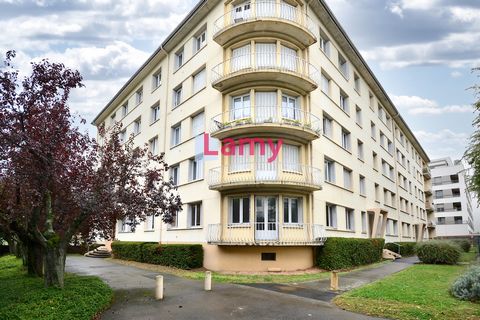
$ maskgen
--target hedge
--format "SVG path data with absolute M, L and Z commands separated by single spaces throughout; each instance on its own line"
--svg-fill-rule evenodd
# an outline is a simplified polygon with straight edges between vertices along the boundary
M 385 249 L 387 249 L 399 254 L 405 257 L 406 256 L 411 256 L 415 254 L 415 252 L 416 242 L 397 242 L 393 243 L 386 243 L 385 245 Z M 398 245 L 402 246 L 400 247 L 400 249 Z
M 463 239 L 455 239 L 451 241 L 458 245 L 463 251 L 468 253 L 470 251 L 471 247 L 471 242 L 469 240 Z
M 384 239 L 379 238 L 371 239 L 345 238 L 334 237 L 332 238 L 328 238 L 323 246 L 319 247 L 316 252 L 316 263 L 318 267 L 327 270 L 335 270 L 352 268 L 352 267 L 374 263 L 382 260 L 382 252 L 384 245 Z
M 203 266 L 203 249 L 201 244 L 186 244 L 164 245 L 148 242 L 130 242 L 116 241 L 112 243 L 112 251 L 115 258 L 134 261 L 180 268 L 181 269 L 188 269 L 199 268 Z
M 418 243 L 416 249 L 417 255 L 420 261 L 427 264 L 448 264 L 452 265 L 458 263 L 461 253 L 461 248 L 457 245 L 449 241 L 432 240 L 430 241 Z

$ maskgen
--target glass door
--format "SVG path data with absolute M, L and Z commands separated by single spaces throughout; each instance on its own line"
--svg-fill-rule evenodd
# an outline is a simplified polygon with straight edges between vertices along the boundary
M 236 23 L 241 22 L 250 18 L 251 8 L 250 2 L 244 2 L 234 7 L 234 9 L 232 13 L 233 17 L 232 17 L 234 22 Z
M 230 109 L 230 121 L 247 118 L 251 117 L 250 116 L 250 95 L 242 95 L 244 96 L 240 96 L 232 97 L 232 103 Z
M 241 47 L 233 49 L 232 52 L 231 65 L 230 67 L 232 72 L 241 71 L 239 70 L 250 68 L 251 66 L 251 52 L 250 50 L 251 46 L 250 45 L 246 45 Z
M 277 197 L 271 196 L 256 196 L 255 199 L 255 239 L 260 241 L 269 240 L 278 240 L 278 201 Z
M 275 160 L 268 163 L 268 159 L 272 157 L 273 153 L 269 145 L 265 144 L 263 149 L 260 143 L 256 143 L 255 146 L 255 173 L 257 181 L 273 181 L 277 179 L 277 161 Z
M 282 95 L 282 117 L 287 119 L 294 120 L 300 120 L 301 112 L 301 110 L 298 102 L 298 98 L 286 95 Z

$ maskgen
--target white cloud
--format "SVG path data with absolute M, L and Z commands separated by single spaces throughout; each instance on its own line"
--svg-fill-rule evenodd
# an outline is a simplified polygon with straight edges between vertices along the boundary
M 452 71 L 450 75 L 451 75 L 452 78 L 458 78 L 462 76 L 463 74 L 459 71 Z
M 432 159 L 450 156 L 455 159 L 462 158 L 464 151 L 464 146 L 466 146 L 469 135 L 468 133 L 460 132 L 455 132 L 449 129 L 443 129 L 436 132 L 431 132 L 423 130 L 414 131 L 415 135 L 426 150 L 428 155 Z
M 472 106 L 468 105 L 455 105 L 439 106 L 436 101 L 416 96 L 401 96 L 391 95 L 392 100 L 397 107 L 407 110 L 408 113 L 414 115 L 439 115 L 451 113 L 464 113 L 473 112 Z

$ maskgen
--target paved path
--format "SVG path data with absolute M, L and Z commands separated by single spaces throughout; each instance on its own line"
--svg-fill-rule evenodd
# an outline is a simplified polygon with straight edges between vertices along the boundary
M 339 292 L 333 292 L 329 290 L 331 280 L 327 279 L 322 280 L 302 283 L 284 284 L 269 283 L 261 284 L 251 284 L 250 286 L 287 294 L 324 301 L 330 301 L 337 295 L 352 289 L 372 282 L 383 278 L 387 276 L 400 271 L 419 261 L 417 257 L 410 257 L 397 260 L 395 262 L 383 264 L 377 267 L 369 267 L 339 275 Z
M 213 291 L 209 292 L 203 291 L 203 282 L 184 279 L 164 273 L 165 293 L 165 298 L 162 302 L 154 300 L 155 276 L 159 273 L 154 273 L 133 267 L 116 264 L 107 260 L 90 258 L 79 256 L 68 256 L 66 270 L 74 273 L 99 276 L 115 290 L 115 300 L 111 308 L 102 315 L 102 319 L 146 319 L 177 320 L 190 319 L 194 320 L 237 319 L 288 320 L 305 319 L 339 320 L 346 319 L 375 319 L 370 317 L 352 313 L 339 309 L 327 302 L 279 292 L 248 286 L 229 284 L 214 284 Z

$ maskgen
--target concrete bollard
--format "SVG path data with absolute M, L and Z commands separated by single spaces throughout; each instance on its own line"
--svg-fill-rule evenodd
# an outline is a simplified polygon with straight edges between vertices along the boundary
M 163 300 L 163 293 L 164 295 L 163 286 L 163 277 L 162 275 L 158 275 L 157 277 L 156 275 L 156 295 L 155 295 L 157 300 Z
M 339 288 L 339 282 L 338 273 L 337 271 L 333 271 L 332 270 L 330 279 L 331 281 L 330 286 L 330 290 L 335 291 L 337 291 Z
M 211 291 L 212 289 L 212 276 L 211 271 L 206 271 L 205 276 L 205 280 L 204 287 L 205 291 Z

